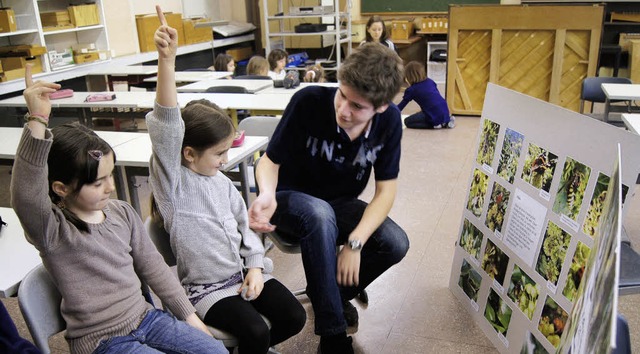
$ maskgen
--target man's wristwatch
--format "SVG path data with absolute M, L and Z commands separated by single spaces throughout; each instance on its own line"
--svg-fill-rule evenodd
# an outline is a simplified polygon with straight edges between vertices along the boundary
M 352 240 L 348 240 L 347 242 L 347 245 L 350 249 L 354 251 L 358 251 L 362 249 L 362 244 L 360 240 L 356 239 Z

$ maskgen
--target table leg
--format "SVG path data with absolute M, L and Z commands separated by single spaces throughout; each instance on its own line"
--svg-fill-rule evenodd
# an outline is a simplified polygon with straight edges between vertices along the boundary
M 248 175 L 247 161 L 246 159 L 239 163 L 238 167 L 240 175 L 240 187 L 242 196 L 248 206 L 249 205 L 250 185 L 249 181 L 250 179 Z
M 236 109 L 229 109 L 230 113 L 230 116 L 232 120 L 234 127 L 238 127 L 238 110 Z
M 136 176 L 138 175 L 135 167 L 125 167 L 126 176 L 127 184 L 129 195 L 129 201 L 135 211 L 139 214 L 141 218 L 143 217 L 138 194 L 137 190 L 138 186 L 136 183 Z
M 605 100 L 604 112 L 603 119 L 604 122 L 606 123 L 610 122 L 609 121 L 610 101 L 608 97 Z
M 125 170 L 124 172 L 124 167 L 120 166 L 116 166 L 115 171 L 114 177 L 114 181 L 116 186 L 117 198 L 120 200 L 126 201 L 127 199 L 126 186 L 124 180 Z

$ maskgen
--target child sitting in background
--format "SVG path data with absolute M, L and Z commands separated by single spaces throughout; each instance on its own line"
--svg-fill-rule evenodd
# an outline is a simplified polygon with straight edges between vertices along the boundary
M 306 311 L 288 289 L 270 275 L 272 268 L 271 260 L 265 257 L 261 238 L 249 228 L 246 204 L 230 179 L 219 171 L 225 163 L 236 131 L 230 118 L 212 103 L 204 100 L 190 102 L 181 112 L 178 105 L 175 81 L 175 61 L 178 38 L 177 31 L 162 21 L 154 37 L 158 53 L 158 82 L 154 110 L 147 115 L 146 120 L 153 149 L 149 179 L 156 209 L 155 217 L 169 233 L 171 247 L 176 258 L 178 274 L 191 302 L 204 323 L 230 333 L 238 339 L 240 353 L 266 353 L 270 347 L 281 342 L 298 333 L 306 323 Z M 265 316 L 271 322 L 271 329 L 261 316 Z
M 246 71 L 246 75 L 251 75 L 268 76 L 269 70 L 269 62 L 264 57 L 256 55 L 256 56 L 251 57 L 247 65 Z
M 421 111 L 410 116 L 404 120 L 405 126 L 409 128 L 424 129 L 454 128 L 454 116 L 450 116 L 447 104 L 439 92 L 434 81 L 427 77 L 424 65 L 416 61 L 411 61 L 404 68 L 405 81 L 410 85 L 405 91 L 402 101 L 397 105 L 401 112 L 410 101 L 414 100 L 419 106 Z
M 324 69 L 321 65 L 317 64 L 316 65 L 308 66 L 306 67 L 306 71 L 303 80 L 305 82 L 326 82 L 325 76 Z
M 287 63 L 288 55 L 286 51 L 279 49 L 274 49 L 269 53 L 268 57 L 268 61 L 270 68 L 268 75 L 274 80 L 283 80 L 286 75 L 285 68 Z
M 38 249 L 44 265 L 62 296 L 60 311 L 66 323 L 66 337 L 71 353 L 128 353 L 140 351 L 165 351 L 171 348 L 180 353 L 227 353 L 223 344 L 213 338 L 197 315 L 180 285 L 147 235 L 139 216 L 130 205 L 123 201 L 110 199 L 114 186 L 113 171 L 116 158 L 112 148 L 93 131 L 77 123 L 64 124 L 49 131 L 47 127 L 51 109 L 50 94 L 59 90 L 61 85 L 39 81 L 32 82 L 31 67 L 27 66 L 25 76 L 26 87 L 24 94 L 29 113 L 16 154 L 11 183 L 11 203 L 24 229 L 27 240 Z M 182 322 L 164 311 L 154 309 L 152 304 L 146 302 L 141 290 L 141 281 L 146 283 L 175 316 L 188 322 Z
M 366 39 L 359 44 L 362 45 L 368 42 L 374 42 L 379 43 L 388 47 L 393 50 L 395 50 L 395 45 L 389 38 L 384 22 L 380 16 L 372 16 L 368 21 L 366 25 Z
M 225 78 L 231 79 L 235 73 L 236 66 L 234 58 L 230 54 L 221 53 L 216 56 L 214 61 L 214 65 L 211 67 L 209 67 L 209 70 L 220 71 L 228 71 L 233 74 Z

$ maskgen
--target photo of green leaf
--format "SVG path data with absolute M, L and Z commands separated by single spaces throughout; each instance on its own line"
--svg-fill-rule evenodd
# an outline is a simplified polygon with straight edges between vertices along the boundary
M 501 232 L 505 214 L 506 213 L 510 195 L 510 191 L 503 187 L 498 182 L 494 182 L 485 222 L 486 226 L 493 231 L 497 230 L 497 231 Z
M 480 250 L 483 238 L 482 232 L 472 224 L 469 220 L 465 218 L 463 224 L 462 232 L 460 238 L 459 243 L 461 247 L 471 255 L 474 259 L 479 259 Z
M 568 318 L 567 312 L 561 307 L 549 296 L 547 296 L 540 320 L 538 325 L 538 329 L 553 346 L 557 348 L 560 342 L 560 337 L 561 337 Z
M 597 181 L 583 225 L 582 229 L 583 233 L 593 238 L 596 234 L 600 225 L 600 220 L 609 183 L 610 177 L 600 172 Z M 625 185 L 622 185 L 622 196 L 623 204 L 629 188 Z
M 548 281 L 556 285 L 561 269 L 572 236 L 563 230 L 553 222 L 549 221 L 536 265 L 536 271 Z
M 477 302 L 478 293 L 480 289 L 482 277 L 464 258 L 459 279 L 458 284 L 465 294 L 473 301 Z
M 488 176 L 479 169 L 475 169 L 474 172 L 467 203 L 467 209 L 473 213 L 476 217 L 480 217 L 482 210 L 486 193 L 488 188 Z
M 520 354 L 550 354 L 532 333 L 527 331 L 525 336 L 525 340 L 521 349 Z
M 539 296 L 540 292 L 539 286 L 517 265 L 514 265 L 514 269 L 511 276 L 511 281 L 508 290 L 508 296 L 529 319 L 531 320 L 536 307 L 537 300 Z
M 578 288 L 583 277 L 587 261 L 591 250 L 587 245 L 581 242 L 578 242 L 569 271 L 568 277 L 562 294 L 570 301 L 573 302 L 576 297 Z
M 480 141 L 478 151 L 477 160 L 478 164 L 485 164 L 490 166 L 492 162 L 494 156 L 500 125 L 487 119 L 485 119 L 483 123 L 482 132 L 480 137 Z
M 500 158 L 497 171 L 497 174 L 511 184 L 514 182 L 518 161 L 521 153 L 524 136 L 516 131 L 508 128 L 505 133 L 504 141 L 502 147 Z
M 553 176 L 557 162 L 557 155 L 539 147 L 537 145 L 530 143 L 528 148 L 528 152 L 525 161 L 521 178 L 526 182 L 532 185 L 534 187 L 549 192 Z
M 554 213 L 565 215 L 575 221 L 580 211 L 586 188 L 590 176 L 591 168 L 567 156 L 567 159 L 564 165 L 559 187 L 554 204 L 553 209 Z
M 482 267 L 489 276 L 497 281 L 502 287 L 506 274 L 507 267 L 509 262 L 509 257 L 488 238 L 485 248 L 485 252 L 483 258 Z
M 491 288 L 487 301 L 485 309 L 484 316 L 498 333 L 500 333 L 506 337 L 512 313 L 511 309 L 505 301 Z

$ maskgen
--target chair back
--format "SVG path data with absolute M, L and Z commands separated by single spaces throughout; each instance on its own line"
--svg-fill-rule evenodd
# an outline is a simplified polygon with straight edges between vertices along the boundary
M 271 80 L 273 79 L 269 76 L 261 75 L 242 75 L 232 78 L 235 79 L 242 79 L 247 80 L 245 79 L 262 80 Z
M 161 224 L 153 220 L 152 217 L 148 217 L 145 221 L 145 228 L 151 240 L 154 244 L 159 252 L 163 257 L 169 267 L 175 266 L 177 262 L 170 245 L 170 236 Z
M 276 128 L 280 121 L 280 118 L 275 117 L 271 116 L 250 116 L 241 120 L 238 124 L 238 130 L 244 130 L 246 135 L 251 136 L 266 136 L 271 138 Z
M 249 93 L 246 88 L 245 88 L 241 86 L 235 86 L 230 85 L 226 86 L 214 86 L 207 88 L 205 92 L 208 93 L 236 93 L 240 94 Z
M 629 78 L 619 77 L 588 77 L 583 80 L 581 88 L 580 107 L 580 113 L 584 113 L 584 102 L 587 101 L 600 103 L 604 103 L 606 100 L 606 96 L 602 89 L 601 84 L 605 83 L 624 84 L 631 84 L 632 82 Z
M 51 352 L 48 343 L 49 337 L 62 331 L 66 328 L 66 324 L 60 312 L 61 295 L 44 266 L 40 264 L 25 276 L 20 285 L 18 292 L 18 299 L 19 307 L 35 344 L 43 353 L 47 354 Z

